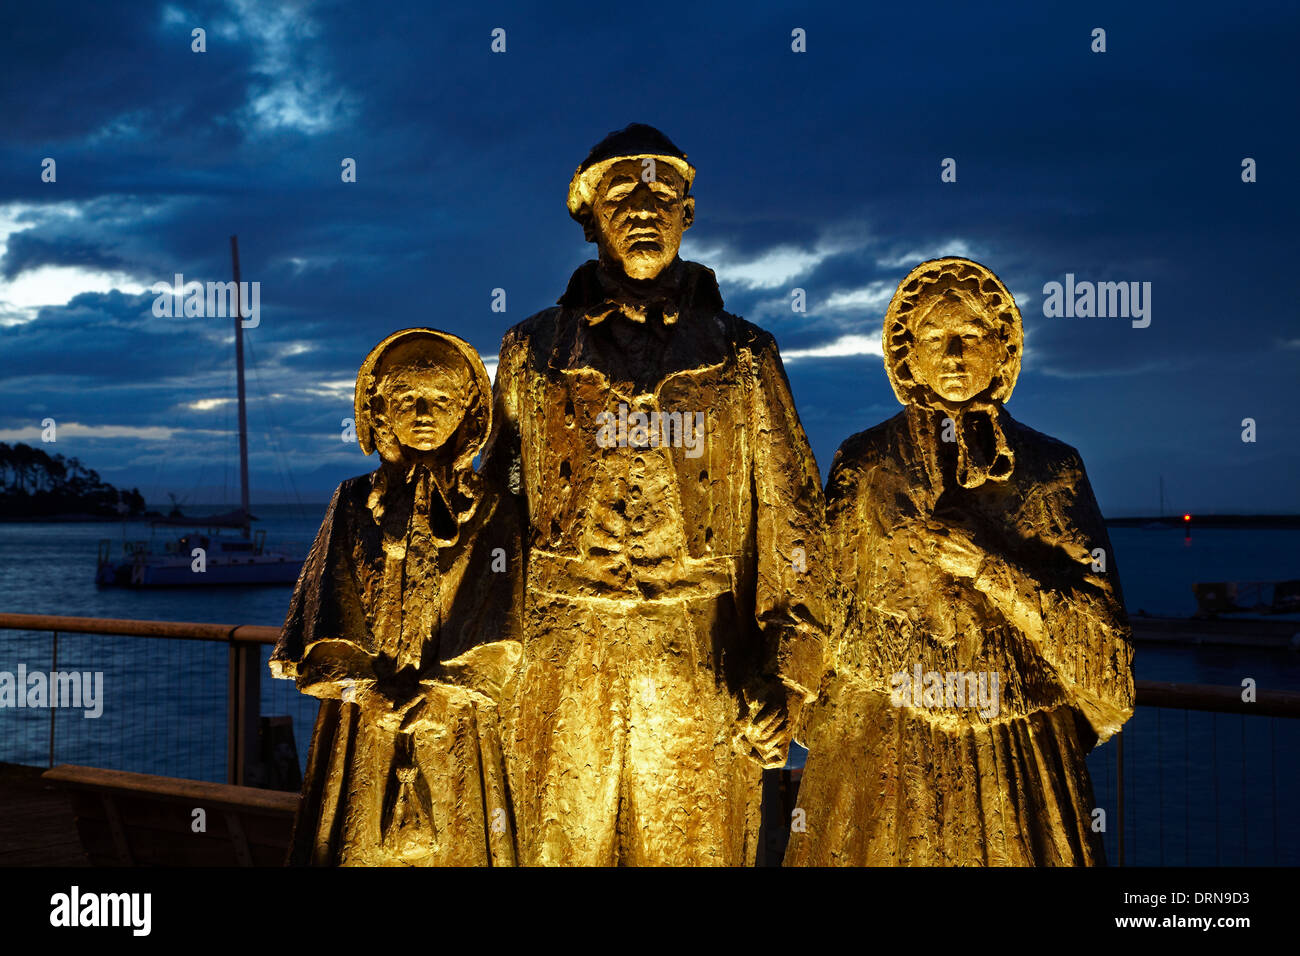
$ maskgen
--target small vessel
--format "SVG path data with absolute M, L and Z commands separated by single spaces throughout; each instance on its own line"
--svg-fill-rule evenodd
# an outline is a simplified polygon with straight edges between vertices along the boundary
M 256 519 L 249 510 L 247 428 L 242 309 L 237 237 L 231 237 L 235 295 L 235 349 L 236 353 L 241 499 L 238 510 L 207 517 L 187 517 L 174 507 L 171 515 L 152 521 L 152 526 L 188 527 L 190 531 L 164 543 L 159 551 L 151 541 L 122 541 L 121 556 L 114 556 L 111 540 L 100 540 L 96 576 L 97 585 L 143 588 L 225 585 L 294 585 L 301 571 L 304 558 L 266 546 L 264 529 L 253 534 L 251 524 Z M 237 530 L 239 535 L 221 535 L 221 530 Z
M 304 560 L 283 550 L 268 549 L 265 542 L 266 532 L 259 529 L 249 537 L 220 533 L 224 529 L 247 530 L 238 511 L 225 515 L 187 519 L 170 518 L 153 522 L 153 526 L 182 524 L 196 529 L 164 542 L 160 552 L 151 540 L 123 541 L 121 558 L 114 557 L 112 542 L 106 539 L 100 542 L 96 581 L 98 585 L 146 588 L 228 585 L 292 585 L 297 581 Z

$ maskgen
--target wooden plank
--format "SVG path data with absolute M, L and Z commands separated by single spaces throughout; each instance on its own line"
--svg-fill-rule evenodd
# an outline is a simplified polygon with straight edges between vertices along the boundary
M 46 771 L 44 779 L 75 790 L 88 790 L 118 793 L 135 793 L 159 800 L 186 803 L 187 805 L 294 814 L 300 801 L 298 794 L 190 780 L 64 764 Z
M 178 839 L 204 835 L 193 830 L 193 807 L 180 803 L 156 801 L 134 795 L 116 795 L 115 802 L 121 822 L 129 834 L 144 829 L 170 832 Z M 233 811 L 225 808 L 203 807 L 206 814 L 207 835 L 226 839 L 228 828 L 222 825 L 227 814 L 234 814 L 238 818 L 240 830 L 249 844 L 259 844 L 273 847 L 286 845 L 293 825 L 293 815 L 288 813 L 267 814 L 261 811 Z M 78 817 L 107 826 L 109 820 L 94 801 L 79 808 Z
M 156 826 L 140 825 L 128 827 L 134 864 L 138 866 L 281 866 L 286 860 L 291 833 L 291 821 L 282 820 L 274 842 L 254 842 L 243 832 L 243 847 L 239 846 L 234 835 L 244 830 L 244 821 L 236 816 L 235 828 L 214 821 L 214 828 L 199 834 L 180 826 Z M 118 866 L 117 851 L 106 821 L 82 815 L 77 821 L 81 839 L 91 860 L 97 865 Z
M 294 794 L 63 764 L 46 772 L 41 780 L 66 790 L 71 797 L 81 843 L 92 865 L 122 865 L 124 860 L 139 866 L 282 866 L 287 855 L 299 796 Z M 192 830 L 194 808 L 205 809 L 209 829 L 198 834 Z
M 193 834 L 189 839 L 172 831 L 161 831 L 142 828 L 131 831 L 133 857 L 135 866 L 233 866 L 236 862 L 232 846 L 225 834 Z M 106 826 L 101 821 L 79 820 L 82 842 L 93 865 L 98 866 L 119 866 L 113 842 Z

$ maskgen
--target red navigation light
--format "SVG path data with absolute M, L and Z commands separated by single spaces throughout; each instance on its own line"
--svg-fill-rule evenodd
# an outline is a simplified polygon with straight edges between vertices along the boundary
M 1191 515 L 1189 514 L 1184 514 L 1183 518 L 1184 522 L 1190 522 L 1191 520 Z

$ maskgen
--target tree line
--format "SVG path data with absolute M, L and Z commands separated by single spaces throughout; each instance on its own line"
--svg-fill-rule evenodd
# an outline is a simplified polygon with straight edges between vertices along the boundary
M 138 489 L 120 490 L 101 479 L 97 472 L 84 466 L 76 457 L 66 458 L 60 454 L 50 455 L 41 448 L 19 443 L 12 445 L 0 442 L 0 517 L 37 517 L 71 514 L 85 514 L 97 516 L 138 515 L 145 511 L 145 501 Z

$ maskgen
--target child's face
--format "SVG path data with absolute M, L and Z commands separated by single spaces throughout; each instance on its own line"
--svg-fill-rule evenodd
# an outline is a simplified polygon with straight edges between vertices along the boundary
M 988 388 L 997 372 L 1001 358 L 1001 343 L 986 319 L 975 313 L 960 301 L 943 301 L 930 310 L 916 329 L 916 344 L 909 361 L 914 377 L 946 401 L 957 404 L 968 401 Z
M 458 427 L 465 413 L 466 385 L 461 376 L 442 368 L 404 368 L 385 378 L 382 394 L 385 416 L 397 440 L 405 447 L 419 451 L 431 451 L 443 446 Z

